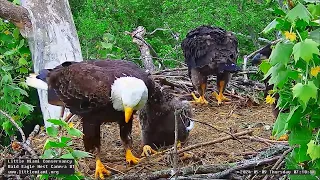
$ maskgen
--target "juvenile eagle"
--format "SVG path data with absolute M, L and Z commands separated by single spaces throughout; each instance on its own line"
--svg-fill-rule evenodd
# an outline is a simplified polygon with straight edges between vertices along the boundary
M 272 52 L 271 44 L 268 44 L 255 54 L 251 61 L 252 65 L 257 66 L 261 64 L 262 60 L 269 59 L 270 56 Z M 277 105 L 279 98 L 279 93 L 275 93 L 273 97 L 275 98 L 275 103 L 274 103 L 271 105 L 274 118 L 277 119 L 280 112 L 279 106 L 278 108 Z M 264 97 L 268 97 L 267 96 L 270 90 L 273 90 L 274 86 L 275 85 L 271 84 L 268 83 L 271 77 L 269 75 L 264 81 L 265 86 Z M 288 140 L 288 136 L 289 135 L 285 134 L 281 136 L 280 136 L 278 140 L 282 140 L 286 141 Z M 282 109 L 282 112 L 289 112 L 289 109 Z
M 196 103 L 206 104 L 208 103 L 204 96 L 206 90 L 207 84 L 207 80 L 209 75 L 217 75 L 217 87 L 219 94 L 215 92 L 213 94 L 216 98 L 218 100 L 218 104 L 220 104 L 225 100 L 230 100 L 223 95 L 223 94 L 230 77 L 230 73 L 236 72 L 241 69 L 236 65 L 236 61 L 238 56 L 238 42 L 236 37 L 230 32 L 218 27 L 214 27 L 208 26 L 203 25 L 189 32 L 186 37 L 182 42 L 181 46 L 184 54 L 186 64 L 188 65 L 188 74 L 191 80 L 194 87 L 200 95 L 198 99 L 193 92 L 192 95 Z
M 118 122 L 120 129 L 120 136 L 126 151 L 125 157 L 127 162 L 135 164 L 140 160 L 134 156 L 131 151 L 132 147 L 132 140 L 131 136 L 133 113 L 142 108 L 146 103 L 148 99 L 153 92 L 153 81 L 149 78 L 147 73 L 133 63 L 127 61 L 115 60 L 106 60 L 104 61 L 70 62 L 66 62 L 52 69 L 42 70 L 37 77 L 32 76 L 27 79 L 27 84 L 34 87 L 48 90 L 48 94 L 53 89 L 57 96 L 52 95 L 48 101 L 55 105 L 60 105 L 62 101 L 63 106 L 69 108 L 71 113 L 75 114 L 82 117 L 83 130 L 84 136 L 83 138 L 85 150 L 89 152 L 96 151 L 96 169 L 95 176 L 104 179 L 104 174 L 110 175 L 110 173 L 100 161 L 100 125 L 105 122 Z M 59 97 L 59 102 L 53 97 Z
M 255 54 L 251 61 L 251 64 L 255 66 L 256 66 L 260 65 L 263 60 L 269 59 L 270 56 L 272 52 L 272 50 L 271 45 L 273 44 L 268 44 Z M 277 118 L 279 113 L 280 112 L 278 107 L 276 107 L 277 101 L 278 103 L 279 95 L 277 92 L 274 96 L 275 100 L 275 103 L 271 105 L 272 107 L 272 111 L 275 118 Z M 263 81 L 265 85 L 264 96 L 266 98 L 270 90 L 273 90 L 274 86 L 273 84 L 269 84 L 270 76 Z
M 193 118 L 192 108 L 188 101 L 182 101 L 178 99 L 171 94 L 166 89 L 162 89 L 157 83 L 155 87 L 154 93 L 149 99 L 144 107 L 138 112 L 139 120 L 141 126 L 142 134 L 142 142 L 145 148 L 147 144 L 154 149 L 158 147 L 171 145 L 174 144 L 175 136 L 175 118 L 179 119 L 178 120 L 178 140 L 183 143 L 188 137 L 190 132 L 194 126 L 194 123 L 191 118 Z M 155 152 L 152 149 L 151 152 Z M 177 113 L 175 117 L 175 112 Z M 145 149 L 144 153 L 147 151 Z

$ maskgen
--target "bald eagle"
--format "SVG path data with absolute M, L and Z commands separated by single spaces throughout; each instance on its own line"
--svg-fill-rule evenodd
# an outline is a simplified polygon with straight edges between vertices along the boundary
M 132 140 L 131 136 L 133 113 L 143 108 L 153 92 L 153 80 L 147 76 L 150 75 L 133 63 L 127 61 L 115 60 L 106 60 L 102 61 L 66 62 L 52 69 L 42 70 L 38 76 L 30 76 L 27 80 L 27 84 L 33 87 L 48 90 L 48 93 L 54 91 L 55 95 L 51 95 L 51 101 L 48 96 L 48 102 L 54 105 L 60 105 L 62 101 L 63 106 L 69 108 L 71 113 L 75 114 L 82 117 L 83 130 L 84 136 L 83 138 L 85 150 L 90 152 L 96 151 L 96 169 L 95 176 L 103 179 L 105 174 L 110 175 L 110 173 L 100 161 L 100 125 L 105 122 L 118 122 L 120 129 L 120 136 L 126 151 L 126 161 L 131 164 L 137 164 L 139 159 L 134 156 L 131 151 L 132 147 Z M 58 100 L 53 97 L 58 97 Z
M 183 143 L 188 137 L 190 132 L 194 126 L 194 122 L 192 121 L 193 115 L 192 108 L 188 101 L 182 101 L 178 99 L 171 94 L 166 89 L 162 89 L 157 83 L 153 95 L 149 99 L 146 104 L 138 113 L 139 121 L 141 126 L 142 134 L 142 142 L 144 146 L 149 145 L 152 149 L 157 148 L 162 146 L 166 146 L 174 144 L 175 136 L 175 118 L 179 119 L 178 120 L 178 140 Z M 147 151 L 145 149 L 144 153 Z M 175 116 L 175 112 L 177 113 Z M 154 152 L 153 150 L 150 151 Z
M 251 64 L 255 66 L 257 66 L 261 64 L 263 60 L 268 59 L 269 59 L 270 56 L 272 52 L 272 47 L 271 49 L 272 44 L 270 43 L 268 44 L 255 54 L 251 61 Z M 264 96 L 266 98 L 270 90 L 273 90 L 274 86 L 275 85 L 271 84 L 268 83 L 271 77 L 270 76 L 263 80 L 263 81 L 265 85 Z M 277 92 L 274 96 L 275 100 L 275 103 L 271 105 L 272 107 L 273 116 L 276 118 L 278 117 L 279 112 L 280 112 L 278 107 L 276 107 L 277 101 L 278 103 L 279 95 Z
M 270 56 L 272 52 L 272 44 L 270 43 L 264 47 L 259 51 L 255 54 L 251 61 L 252 65 L 257 66 L 261 64 L 262 60 L 269 59 Z M 275 98 L 275 103 L 274 103 L 271 105 L 274 118 L 277 119 L 280 112 L 279 106 L 278 108 L 277 105 L 280 95 L 279 97 L 279 93 L 275 93 L 273 97 Z M 269 75 L 264 81 L 265 86 L 264 97 L 268 97 L 266 96 L 268 95 L 270 90 L 273 90 L 274 86 L 275 85 L 271 84 L 268 83 L 271 77 Z M 288 135 L 286 134 L 281 135 L 278 140 L 282 140 L 287 141 L 288 139 Z M 287 108 L 283 109 L 282 108 L 282 112 L 289 112 L 289 109 L 285 109 Z
M 208 103 L 204 96 L 206 90 L 207 84 L 207 80 L 209 75 L 217 75 L 217 87 L 219 94 L 215 92 L 213 94 L 216 98 L 218 100 L 218 104 L 220 104 L 225 100 L 230 100 L 223 95 L 223 94 L 230 77 L 230 73 L 238 72 L 241 69 L 236 65 L 236 61 L 238 56 L 238 42 L 236 37 L 230 32 L 218 27 L 214 27 L 208 26 L 203 25 L 189 32 L 186 37 L 182 42 L 181 46 L 184 54 L 186 64 L 188 65 L 188 74 L 191 80 L 194 87 L 200 95 L 198 99 L 193 92 L 192 95 L 196 103 L 206 104 Z

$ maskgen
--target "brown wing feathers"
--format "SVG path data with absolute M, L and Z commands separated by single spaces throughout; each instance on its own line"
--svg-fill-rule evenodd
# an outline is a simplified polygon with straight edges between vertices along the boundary
M 83 112 L 99 106 L 103 106 L 109 104 L 110 87 L 114 80 L 109 76 L 113 74 L 108 74 L 103 68 L 95 66 L 91 64 L 85 63 L 76 63 L 63 68 L 59 67 L 52 70 L 49 74 L 49 86 L 52 87 L 60 98 L 70 110 L 78 112 L 79 111 Z

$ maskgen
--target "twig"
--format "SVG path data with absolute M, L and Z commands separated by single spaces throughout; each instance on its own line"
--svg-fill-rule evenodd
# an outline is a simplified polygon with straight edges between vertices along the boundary
M 293 149 L 293 147 L 291 147 L 283 153 L 271 169 L 271 170 L 275 170 L 281 163 L 284 159 L 286 155 L 292 151 Z M 268 175 L 264 175 L 266 176 L 262 179 L 264 180 L 267 180 L 268 179 Z M 274 176 L 271 176 L 271 180 L 273 177 Z
M 249 60 L 252 56 L 253 56 L 258 52 L 262 50 L 264 47 L 263 47 L 259 49 L 246 56 Z M 276 40 L 271 42 L 272 45 L 277 43 L 281 41 L 283 39 L 278 39 Z
M 199 121 L 195 119 L 188 117 L 190 119 L 195 122 L 197 122 L 203 124 L 212 128 L 218 131 L 229 135 L 233 137 L 233 139 L 237 140 L 240 144 L 244 145 L 240 140 L 231 133 L 230 133 L 226 131 L 221 130 L 216 127 L 215 128 L 212 124 L 211 126 L 210 124 L 205 122 Z M 250 147 L 252 150 L 256 151 L 254 148 L 249 145 L 246 146 Z M 217 116 L 213 122 L 215 122 L 218 118 Z
M 0 108 L 0 113 L 7 117 L 13 125 L 17 128 L 21 135 L 23 143 L 25 143 L 26 139 L 25 135 L 23 131 L 11 116 L 2 110 Z
M 262 159 L 262 160 L 250 162 L 245 164 L 241 164 L 226 170 L 224 170 L 224 171 L 212 174 L 208 174 L 202 175 L 202 174 L 191 176 L 189 177 L 194 178 L 205 178 L 216 179 L 223 178 L 232 173 L 238 170 L 245 169 L 253 167 L 260 166 L 262 165 L 271 163 L 279 159 L 281 157 L 279 156 L 274 156 L 276 157 Z
M 40 127 L 41 126 L 37 125 L 33 128 L 35 129 L 29 134 L 29 136 L 26 141 L 26 144 L 29 145 L 31 144 L 31 139 L 34 138 L 35 135 L 39 133 L 40 129 Z
M 275 143 L 288 144 L 288 142 L 286 141 L 276 141 L 263 138 L 255 136 L 254 137 L 250 136 L 243 136 L 239 138 L 242 139 L 249 139 L 251 140 L 265 143 L 269 145 L 273 145 L 271 144 L 269 143 Z
M 33 158 L 38 158 L 38 157 L 35 152 L 31 147 L 26 144 L 26 138 L 24 132 L 22 130 L 14 120 L 12 117 L 2 110 L 0 108 L 0 113 L 7 117 L 11 122 L 19 131 L 21 135 L 22 138 L 22 142 L 16 142 L 21 146 L 25 149 L 25 150 L 29 152 Z
M 151 35 L 155 33 L 157 31 L 170 31 L 170 29 L 158 28 L 156 28 L 156 29 L 149 33 L 147 33 L 145 34 Z
M 254 130 L 245 130 L 247 131 L 243 131 L 238 133 L 233 134 L 233 136 L 230 135 L 225 137 L 220 138 L 207 142 L 197 144 L 186 147 L 179 150 L 178 153 L 182 153 L 183 152 L 192 150 L 197 148 L 206 146 L 222 142 L 233 138 L 234 137 L 240 136 L 253 133 Z

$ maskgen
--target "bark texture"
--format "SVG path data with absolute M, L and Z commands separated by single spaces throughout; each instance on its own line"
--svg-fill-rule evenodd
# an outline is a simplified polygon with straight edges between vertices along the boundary
M 46 68 L 47 69 L 53 68 L 58 65 L 66 61 L 76 61 L 78 62 L 83 60 L 79 41 L 69 5 L 68 0 L 21 0 L 21 5 L 28 11 L 28 15 L 32 25 L 32 27 L 25 31 L 25 35 L 28 40 L 32 56 L 34 67 L 34 72 L 37 73 L 42 69 Z M 42 90 L 38 90 L 39 98 L 42 112 L 46 128 L 51 124 L 46 121 L 48 119 L 59 119 L 61 107 L 50 105 L 47 100 L 47 91 Z M 68 113 L 67 109 L 64 116 Z

